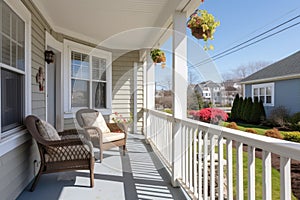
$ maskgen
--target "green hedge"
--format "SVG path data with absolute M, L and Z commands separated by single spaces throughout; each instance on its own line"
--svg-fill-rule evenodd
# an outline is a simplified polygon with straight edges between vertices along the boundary
M 300 143 L 300 132 L 285 132 L 284 135 L 284 140 L 293 141 L 291 142 L 296 142 Z

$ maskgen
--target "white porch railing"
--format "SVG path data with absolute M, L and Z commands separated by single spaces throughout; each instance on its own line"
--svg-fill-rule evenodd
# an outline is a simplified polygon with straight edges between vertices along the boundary
M 164 163 L 172 170 L 172 161 L 179 159 L 180 166 L 174 166 L 180 168 L 180 174 L 177 180 L 193 199 L 233 199 L 233 187 L 236 187 L 236 199 L 244 199 L 244 190 L 248 190 L 248 199 L 255 199 L 255 149 L 262 149 L 262 181 L 263 179 L 262 188 L 263 199 L 267 200 L 272 199 L 271 152 L 280 155 L 280 200 L 291 200 L 291 159 L 300 160 L 300 144 L 235 130 L 193 120 L 185 119 L 175 119 L 170 115 L 162 112 L 151 110 L 145 110 L 150 121 L 147 138 L 150 143 L 159 153 Z M 243 174 L 243 145 L 247 144 L 248 158 L 248 175 Z M 172 156 L 173 149 L 172 148 L 172 138 L 179 139 L 181 146 L 181 154 Z M 172 127 L 175 122 L 181 125 L 181 137 L 172 137 L 173 132 Z M 233 156 L 236 157 L 236 186 L 233 185 Z M 244 188 L 243 182 L 244 176 L 248 178 L 248 188 Z

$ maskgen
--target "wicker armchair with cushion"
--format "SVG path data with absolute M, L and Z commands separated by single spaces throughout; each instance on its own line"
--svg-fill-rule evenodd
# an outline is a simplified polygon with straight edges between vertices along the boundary
M 82 109 L 76 112 L 76 117 L 77 121 L 80 127 L 84 128 L 84 129 L 89 135 L 92 142 L 93 146 L 100 149 L 100 163 L 103 159 L 103 151 L 117 146 L 122 147 L 123 151 L 123 155 L 125 155 L 126 148 L 127 130 L 122 124 L 110 123 L 106 123 L 101 113 L 96 110 L 90 109 Z
M 63 132 L 57 133 L 53 126 L 42 120 L 41 120 L 35 116 L 31 115 L 26 117 L 25 124 L 32 137 L 36 140 L 41 159 L 41 163 L 39 171 L 34 181 L 30 190 L 33 192 L 39 179 L 42 174 L 74 170 L 90 170 L 90 187 L 94 187 L 94 159 L 93 148 L 91 142 L 86 139 L 83 132 L 80 136 L 78 130 L 68 130 Z

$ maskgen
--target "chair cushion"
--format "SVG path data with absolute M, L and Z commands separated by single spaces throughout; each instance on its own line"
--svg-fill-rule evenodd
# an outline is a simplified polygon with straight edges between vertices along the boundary
M 101 113 L 97 112 L 93 112 L 89 113 L 82 113 L 81 115 L 83 122 L 85 126 L 90 127 L 92 126 L 97 127 L 101 130 L 103 134 L 108 133 L 110 133 L 110 130 L 107 125 Z
M 113 132 L 105 134 L 103 136 L 103 143 L 111 142 L 123 139 L 125 138 L 125 134 L 123 133 L 118 133 Z
M 61 140 L 61 139 L 58 133 L 54 127 L 50 124 L 47 122 L 43 120 L 38 120 L 36 123 L 37 128 L 41 136 L 46 140 Z

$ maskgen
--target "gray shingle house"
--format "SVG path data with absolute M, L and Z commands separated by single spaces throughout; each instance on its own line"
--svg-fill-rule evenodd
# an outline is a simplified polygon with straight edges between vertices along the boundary
M 244 97 L 257 97 L 264 102 L 264 106 L 266 111 L 267 117 L 273 109 L 279 106 L 283 106 L 289 110 L 291 115 L 292 114 L 300 111 L 300 51 L 299 51 L 283 59 L 278 61 L 255 73 L 247 77 L 241 81 L 244 88 Z

